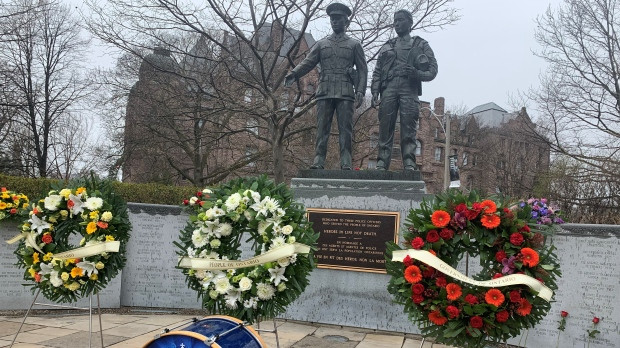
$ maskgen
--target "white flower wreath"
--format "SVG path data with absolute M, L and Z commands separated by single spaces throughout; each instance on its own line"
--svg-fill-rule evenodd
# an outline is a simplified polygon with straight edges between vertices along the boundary
M 259 178 L 235 180 L 213 190 L 207 189 L 186 201 L 194 210 L 186 227 L 181 233 L 180 242 L 176 242 L 181 258 L 179 266 L 187 276 L 187 283 L 202 296 L 203 306 L 211 312 L 229 315 L 252 323 L 259 317 L 272 317 L 284 311 L 287 305 L 300 295 L 308 283 L 308 275 L 314 266 L 313 253 L 318 236 L 311 228 L 305 217 L 305 211 L 302 205 L 295 203 L 289 190 L 283 184 L 277 185 L 263 176 Z M 246 231 L 249 235 L 247 241 L 251 241 L 255 257 L 247 260 L 237 260 L 241 255 L 241 237 Z

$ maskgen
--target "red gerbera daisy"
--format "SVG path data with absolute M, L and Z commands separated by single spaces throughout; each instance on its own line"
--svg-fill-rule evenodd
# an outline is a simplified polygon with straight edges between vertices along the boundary
M 447 297 L 447 299 L 453 301 L 457 299 L 462 295 L 462 291 L 460 286 L 454 283 L 450 283 L 446 285 Z
M 482 216 L 480 220 L 483 226 L 488 229 L 492 229 L 498 227 L 500 224 L 501 220 L 499 216 L 492 214 L 487 214 Z
M 450 221 L 451 218 L 449 213 L 445 211 L 441 210 L 436 210 L 431 216 L 431 221 L 433 225 L 439 228 L 443 228 L 443 227 L 447 226 Z
M 491 289 L 486 292 L 485 297 L 485 301 L 489 304 L 493 305 L 496 307 L 498 307 L 504 302 L 505 298 L 501 291 L 497 289 Z
M 527 266 L 528 267 L 533 267 L 537 265 L 539 261 L 539 257 L 538 253 L 534 250 L 530 248 L 522 248 L 521 251 L 523 265 Z
M 437 310 L 430 312 L 428 315 L 429 320 L 435 324 L 436 325 L 444 325 L 448 320 L 446 317 L 442 316 L 440 312 Z
M 418 282 L 422 280 L 422 274 L 420 268 L 414 265 L 407 267 L 404 272 L 404 276 L 407 281 L 408 282 L 413 284 Z
M 491 214 L 496 212 L 497 210 L 496 203 L 491 200 L 485 200 L 480 203 L 480 204 L 485 214 Z

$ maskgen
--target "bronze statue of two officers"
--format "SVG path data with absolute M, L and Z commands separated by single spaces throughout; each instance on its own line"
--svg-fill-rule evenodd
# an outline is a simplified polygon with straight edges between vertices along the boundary
M 377 162 L 377 170 L 389 170 L 397 117 L 400 112 L 400 141 L 404 170 L 417 170 L 415 158 L 416 136 L 416 127 L 419 117 L 419 96 L 422 91 L 421 82 L 433 80 L 437 73 L 437 63 L 432 50 L 426 41 L 419 37 L 410 35 L 413 23 L 412 14 L 406 10 L 399 10 L 394 15 L 394 28 L 398 37 L 388 41 L 380 48 L 377 64 L 373 73 L 371 87 L 373 107 L 379 106 L 379 148 Z M 323 169 L 327 148 L 327 144 L 334 112 L 336 112 L 338 122 L 341 169 L 351 170 L 352 122 L 354 108 L 361 105 L 365 92 L 368 72 L 363 49 L 358 41 L 348 37 L 345 32 L 350 22 L 351 11 L 347 6 L 340 3 L 332 3 L 326 9 L 333 30 L 333 34 L 317 42 L 305 59 L 286 76 L 285 85 L 290 86 L 293 82 L 313 69 L 319 63 L 321 67 L 319 85 L 316 93 L 317 105 L 317 138 L 314 162 L 310 169 Z

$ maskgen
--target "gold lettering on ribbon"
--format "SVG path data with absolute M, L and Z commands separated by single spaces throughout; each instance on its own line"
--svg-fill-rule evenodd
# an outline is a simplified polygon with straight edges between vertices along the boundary
M 310 252 L 310 247 L 306 245 L 297 243 L 280 246 L 265 253 L 246 260 L 220 260 L 200 258 L 180 257 L 178 266 L 181 268 L 188 268 L 196 270 L 223 270 L 245 268 L 265 264 L 269 262 L 275 261 L 284 257 L 288 257 L 296 253 L 306 254 Z
M 400 250 L 394 251 L 392 261 L 402 262 L 407 255 L 428 265 L 457 280 L 477 286 L 484 287 L 501 287 L 513 285 L 525 285 L 537 292 L 537 296 L 549 302 L 553 295 L 553 291 L 544 285 L 539 281 L 529 276 L 522 274 L 514 274 L 495 279 L 484 281 L 478 281 L 468 277 L 460 272 L 429 252 L 424 250 L 407 249 L 409 250 Z

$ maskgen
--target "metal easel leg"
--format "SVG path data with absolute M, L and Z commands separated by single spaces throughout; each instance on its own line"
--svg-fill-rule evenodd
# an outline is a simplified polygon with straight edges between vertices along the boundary
M 422 341 L 419 347 L 420 348 L 422 348 L 424 344 L 425 340 L 425 336 L 424 338 L 423 336 Z
M 92 346 L 92 293 L 89 297 L 89 348 L 93 347 Z
M 276 323 L 275 316 L 273 319 L 273 331 L 275 335 L 276 341 L 276 348 L 280 348 L 279 341 L 279 337 Z
M 19 327 L 17 332 L 14 337 L 10 346 L 11 347 L 13 347 L 14 344 L 18 335 L 20 332 L 25 322 L 28 317 L 30 311 L 35 304 L 36 302 L 36 300 L 41 290 L 39 288 L 29 308 L 26 313 L 22 322 Z
M 99 322 L 100 329 L 101 347 L 103 348 L 104 346 L 102 324 L 101 312 L 100 303 L 100 298 L 98 292 L 97 294 L 97 303 Z

